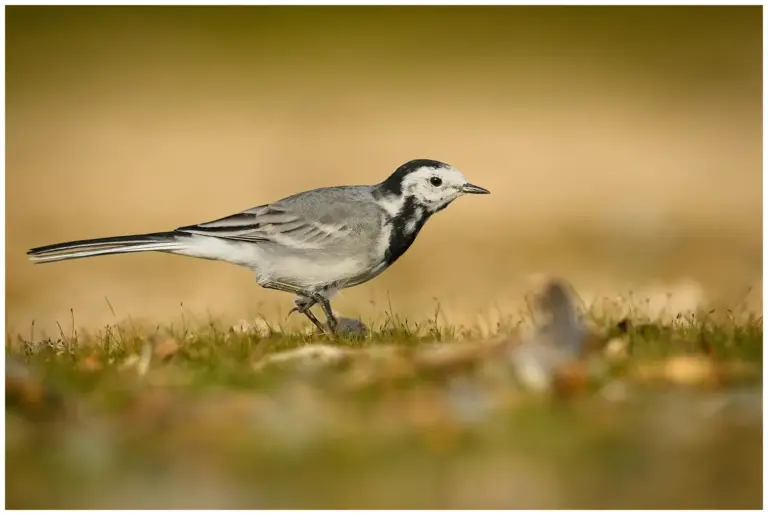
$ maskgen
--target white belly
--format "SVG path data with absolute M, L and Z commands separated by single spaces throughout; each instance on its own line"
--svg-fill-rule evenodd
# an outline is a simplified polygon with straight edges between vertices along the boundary
M 227 240 L 202 236 L 189 238 L 186 248 L 173 253 L 201 258 L 224 261 L 252 269 L 260 283 L 274 281 L 311 290 L 330 288 L 343 288 L 360 284 L 380 274 L 387 267 L 384 262 L 364 253 L 353 257 L 336 255 L 318 250 L 299 250 L 273 245 Z

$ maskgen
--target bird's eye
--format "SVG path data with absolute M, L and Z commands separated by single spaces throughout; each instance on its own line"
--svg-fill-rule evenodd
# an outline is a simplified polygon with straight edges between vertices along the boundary
M 429 181 L 433 186 L 438 187 L 442 184 L 442 179 L 438 177 L 434 176 L 430 178 Z

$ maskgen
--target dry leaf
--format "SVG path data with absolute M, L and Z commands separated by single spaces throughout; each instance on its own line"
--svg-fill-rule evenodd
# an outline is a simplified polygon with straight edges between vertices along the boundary
M 609 340 L 605 345 L 603 349 L 603 354 L 607 361 L 614 363 L 622 362 L 629 357 L 629 343 L 626 339 L 617 337 Z
M 588 388 L 590 376 L 589 372 L 585 364 L 579 361 L 573 361 L 560 366 L 554 371 L 552 381 L 552 387 L 555 394 L 559 396 L 568 397 L 584 392 Z
M 709 358 L 705 356 L 684 355 L 669 357 L 664 364 L 664 376 L 666 380 L 674 383 L 686 385 L 695 385 L 715 382 L 717 379 L 717 371 L 715 363 Z
M 137 354 L 131 354 L 119 365 L 118 370 L 123 371 L 135 368 L 138 363 L 140 359 Z
M 415 357 L 415 363 L 417 367 L 434 370 L 442 370 L 449 371 L 471 366 L 479 362 L 488 354 L 489 346 L 485 344 L 471 343 L 457 343 L 453 343 L 435 344 L 424 349 L 417 353 Z
M 6 407 L 16 407 L 28 414 L 39 414 L 49 407 L 60 406 L 60 398 L 57 393 L 46 387 L 42 380 L 25 365 L 10 356 L 6 356 Z
M 672 383 L 689 386 L 715 383 L 720 379 L 720 375 L 717 364 L 707 356 L 697 355 L 676 355 L 661 361 L 655 361 L 635 364 L 632 368 L 632 376 L 638 381 L 666 381 Z
M 94 372 L 102 369 L 103 365 L 101 361 L 97 355 L 91 354 L 85 358 L 80 362 L 80 366 L 81 370 L 89 372 Z
M 18 405 L 23 409 L 34 408 L 43 404 L 44 400 L 44 389 L 42 384 L 32 378 L 28 378 L 6 375 L 6 401 L 7 405 Z
M 153 353 L 153 347 L 150 342 L 145 342 L 142 348 L 142 352 L 136 367 L 139 375 L 144 376 L 147 372 L 149 368 L 151 361 Z
M 588 329 L 582 340 L 580 355 L 583 356 L 587 356 L 604 351 L 609 342 L 604 336 Z
M 342 348 L 325 344 L 308 344 L 297 348 L 265 356 L 253 365 L 254 370 L 259 371 L 270 365 L 284 363 L 293 363 L 318 366 L 333 365 L 349 358 L 351 352 Z
M 167 338 L 154 345 L 154 356 L 158 359 L 163 360 L 168 359 L 174 355 L 179 351 L 181 347 L 177 340 L 173 338 Z

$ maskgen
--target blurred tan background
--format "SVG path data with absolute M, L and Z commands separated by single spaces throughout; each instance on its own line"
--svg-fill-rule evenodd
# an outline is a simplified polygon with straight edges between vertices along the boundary
M 433 314 L 438 298 L 448 323 L 474 323 L 492 313 L 514 311 L 537 274 L 564 274 L 586 297 L 633 292 L 637 299 L 662 296 L 675 310 L 711 302 L 762 308 L 761 173 L 762 40 L 760 7 L 223 7 L 219 8 L 131 7 L 8 7 L 6 51 L 7 331 L 28 333 L 32 319 L 38 329 L 56 333 L 56 321 L 69 328 L 72 308 L 77 326 L 95 327 L 127 318 L 154 323 L 179 321 L 182 309 L 204 321 L 209 315 L 229 323 L 261 313 L 279 322 L 293 301 L 289 295 L 260 289 L 248 270 L 225 264 L 161 254 L 113 256 L 37 266 L 26 261 L 27 248 L 74 239 L 156 231 L 213 219 L 308 188 L 347 183 L 376 183 L 408 159 L 426 157 L 451 163 L 493 195 L 461 199 L 429 222 L 413 247 L 385 275 L 339 295 L 333 307 L 344 314 L 380 319 L 390 303 L 397 313 L 420 320 Z

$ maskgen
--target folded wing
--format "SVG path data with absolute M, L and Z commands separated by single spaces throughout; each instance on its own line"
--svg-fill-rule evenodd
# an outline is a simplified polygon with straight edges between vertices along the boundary
M 216 237 L 231 240 L 251 242 L 271 242 L 299 249 L 322 249 L 337 239 L 342 239 L 350 234 L 349 224 L 344 220 L 330 221 L 317 219 L 280 206 L 270 205 L 263 205 L 229 216 L 209 222 L 178 228 L 178 232 Z

